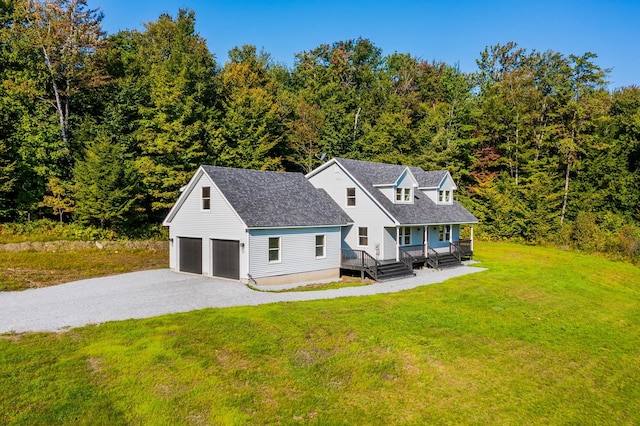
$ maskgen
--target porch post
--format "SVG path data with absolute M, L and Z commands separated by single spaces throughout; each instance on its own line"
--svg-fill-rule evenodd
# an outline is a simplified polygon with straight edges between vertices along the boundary
M 470 248 L 473 253 L 473 247 L 474 243 L 473 234 L 474 225 L 472 224 L 470 224 Z
M 400 252 L 399 254 L 400 246 L 400 229 L 397 225 L 396 228 L 396 261 L 399 261 L 400 257 Z
M 426 257 L 428 253 L 429 244 L 428 239 L 429 235 L 428 228 L 429 228 L 426 224 L 424 227 L 424 248 L 423 246 L 424 256 Z

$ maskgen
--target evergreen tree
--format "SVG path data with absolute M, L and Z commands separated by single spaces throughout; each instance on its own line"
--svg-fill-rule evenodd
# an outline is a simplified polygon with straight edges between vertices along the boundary
M 100 135 L 95 141 L 88 146 L 85 157 L 77 162 L 74 171 L 76 189 L 75 193 L 76 205 L 74 216 L 80 223 L 119 230 L 125 229 L 127 223 L 130 219 L 135 207 L 136 199 L 134 194 L 135 182 L 133 170 L 130 163 L 125 161 L 121 146 L 105 135 Z

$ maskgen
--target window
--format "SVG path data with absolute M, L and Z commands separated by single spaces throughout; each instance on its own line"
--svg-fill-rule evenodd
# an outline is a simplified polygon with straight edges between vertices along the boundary
M 445 191 L 445 202 L 449 203 L 451 201 L 450 197 L 451 195 L 451 191 Z
M 440 225 L 439 228 L 439 241 L 450 241 L 451 229 L 451 225 Z
M 443 199 L 444 191 L 439 191 L 439 195 L 438 200 L 441 204 L 443 201 Z
M 368 228 L 366 227 L 359 227 L 358 230 L 358 242 L 359 246 L 367 246 L 368 244 Z
M 400 245 L 404 245 L 406 246 L 411 244 L 411 228 L 409 227 L 400 227 L 399 234 L 399 239 Z
M 281 242 L 280 237 L 270 237 L 269 240 L 269 262 L 271 263 L 276 262 L 280 262 L 281 257 L 280 256 Z
M 211 204 L 211 194 L 210 187 L 202 187 L 202 210 L 210 210 Z
M 356 192 L 355 188 L 347 188 L 346 190 L 347 202 L 347 206 L 356 206 Z
M 324 258 L 325 256 L 325 235 L 316 235 L 315 238 L 315 257 L 318 258 Z
M 411 188 L 396 188 L 396 201 L 399 202 L 410 202 L 411 200 Z

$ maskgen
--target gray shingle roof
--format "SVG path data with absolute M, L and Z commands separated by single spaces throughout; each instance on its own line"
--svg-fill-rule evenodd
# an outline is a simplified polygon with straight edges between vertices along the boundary
M 385 209 L 401 224 L 475 223 L 479 220 L 466 209 L 456 201 L 449 205 L 437 204 L 420 191 L 415 191 L 414 204 L 395 204 L 377 188 L 373 185 L 394 183 L 406 168 L 406 166 L 385 164 L 337 158 L 334 160 L 344 167 L 378 202 Z M 446 175 L 447 171 L 440 171 L 428 172 L 416 167 L 409 168 L 418 181 L 419 187 L 436 187 Z
M 353 222 L 349 216 L 334 202 L 324 190 L 316 189 L 301 173 L 295 173 L 249 170 L 204 165 L 203 169 L 220 190 L 247 226 L 252 228 L 267 227 L 285 227 L 318 226 L 328 225 L 333 226 L 344 225 Z

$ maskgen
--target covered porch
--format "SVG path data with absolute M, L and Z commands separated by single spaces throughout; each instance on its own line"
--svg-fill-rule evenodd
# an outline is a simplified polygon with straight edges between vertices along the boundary
M 341 268 L 366 273 L 376 279 L 384 272 L 393 270 L 394 275 L 400 275 L 407 272 L 412 273 L 414 268 L 424 266 L 439 268 L 460 265 L 462 261 L 473 259 L 473 224 L 424 224 L 392 227 L 383 228 L 382 244 L 375 244 L 375 251 L 355 250 L 343 247 L 341 257 Z
M 431 267 L 436 268 L 453 264 L 458 264 L 462 261 L 472 259 L 473 253 L 473 224 L 420 224 L 422 225 L 399 226 L 395 228 L 396 238 L 394 238 L 396 260 L 402 260 L 407 257 L 415 264 L 425 264 Z M 388 233 L 393 232 L 391 227 L 384 230 Z

